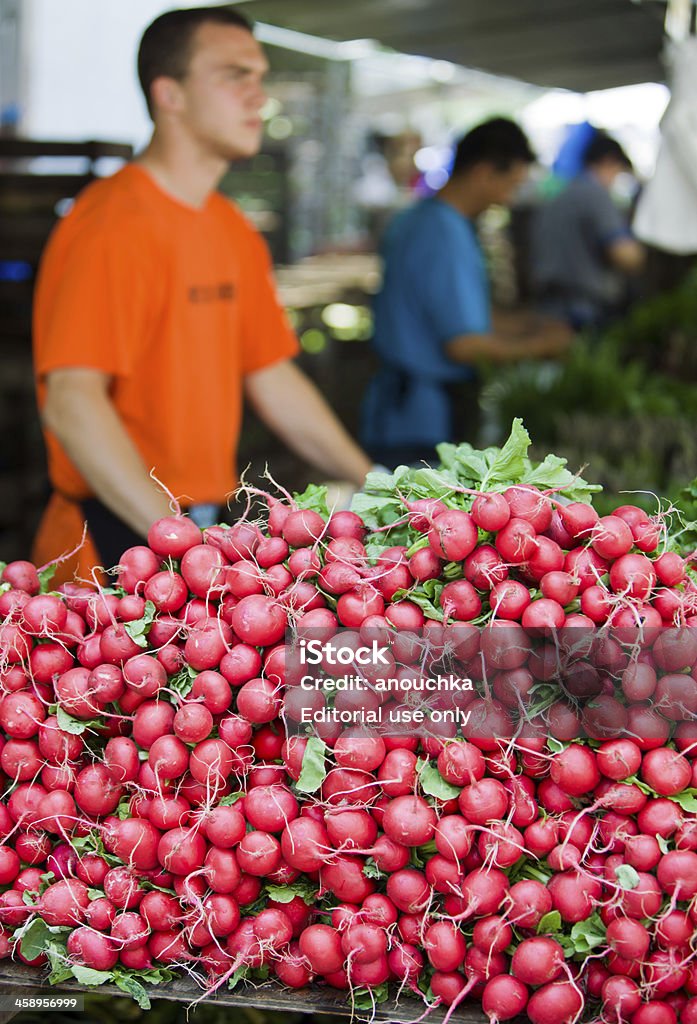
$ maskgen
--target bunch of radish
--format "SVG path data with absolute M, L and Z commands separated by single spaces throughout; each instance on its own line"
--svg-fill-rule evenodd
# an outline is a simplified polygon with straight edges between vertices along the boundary
M 591 505 L 526 483 L 410 493 L 402 481 L 391 496 L 391 523 L 378 526 L 352 511 L 324 515 L 298 501 L 268 497 L 264 517 L 201 531 L 183 515 L 155 522 L 146 544 L 125 551 L 108 589 L 73 582 L 50 593 L 32 564 L 18 561 L 3 567 L 0 589 L 0 890 L 0 955 L 50 969 L 50 980 L 113 981 L 143 1001 L 149 984 L 184 971 L 206 990 L 264 978 L 293 990 L 315 984 L 349 992 L 359 1012 L 401 995 L 456 1012 L 465 998 L 478 1000 L 491 1021 L 526 1015 L 535 1024 L 560 1024 L 586 1019 L 643 1024 L 697 1024 L 697 589 L 688 562 L 671 551 L 665 521 L 628 504 L 601 518 Z M 356 708 L 356 693 L 301 692 L 296 671 L 300 636 L 355 649 L 378 641 L 386 646 L 388 666 L 357 664 L 363 709 L 427 708 L 424 727 L 369 731 L 331 722 L 304 729 L 301 707 Z M 417 679 L 454 663 L 472 689 L 424 701 Z M 434 712 L 468 712 L 461 726 Z M 320 674 L 347 672 L 324 658 Z M 400 685 L 379 687 L 381 673 Z

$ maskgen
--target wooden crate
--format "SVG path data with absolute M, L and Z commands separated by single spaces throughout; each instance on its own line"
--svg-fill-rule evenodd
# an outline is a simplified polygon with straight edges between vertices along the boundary
M 288 990 L 271 981 L 253 985 L 242 984 L 233 990 L 222 989 L 204 1001 L 231 1007 L 251 1007 L 269 1011 L 335 1015 L 349 1018 L 353 1015 L 348 994 L 327 988 L 313 987 L 307 990 Z M 64 992 L 86 992 L 123 997 L 124 993 L 117 986 L 108 984 L 96 988 L 81 985 L 75 981 L 67 981 L 55 986 L 48 986 L 40 969 L 3 961 L 0 965 L 0 995 L 46 994 Z M 374 1009 L 373 1019 L 383 1021 L 415 1022 L 424 1016 L 425 1005 L 412 997 L 405 996 L 396 1003 L 382 1003 Z M 179 1002 L 185 1006 L 200 998 L 202 992 L 191 981 L 177 979 L 165 985 L 148 988 L 151 1000 L 162 999 Z M 467 1005 L 457 1010 L 451 1019 L 461 1024 L 482 1024 L 486 1019 L 479 1006 Z M 445 1016 L 446 1010 L 435 1009 L 429 1013 L 427 1019 L 430 1024 L 440 1024 Z M 0 1024 L 12 1017 L 12 1012 L 4 1011 L 0 1016 Z

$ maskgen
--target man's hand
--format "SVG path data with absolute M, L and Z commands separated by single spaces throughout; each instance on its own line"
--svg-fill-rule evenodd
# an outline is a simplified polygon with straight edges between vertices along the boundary
M 561 355 L 567 350 L 575 335 L 569 325 L 562 321 L 549 319 L 541 324 L 536 334 L 520 343 L 528 357 L 551 358 Z
M 517 335 L 493 333 L 489 335 L 462 335 L 451 340 L 445 347 L 446 354 L 454 361 L 467 364 L 486 363 L 511 363 L 527 358 L 553 358 L 564 353 L 574 337 L 574 333 L 565 322 L 553 320 L 536 322 L 535 332 Z
M 372 465 L 367 455 L 357 446 L 312 382 L 289 359 L 245 377 L 246 394 L 252 406 L 263 422 L 295 452 L 331 478 L 340 478 L 361 487 Z
M 84 368 L 71 368 L 53 371 L 46 377 L 47 395 L 42 414 L 43 423 L 55 436 L 100 501 L 120 519 L 144 538 L 152 522 L 171 513 L 168 499 L 150 478 L 148 470 L 119 418 L 109 397 L 110 377 L 98 371 Z

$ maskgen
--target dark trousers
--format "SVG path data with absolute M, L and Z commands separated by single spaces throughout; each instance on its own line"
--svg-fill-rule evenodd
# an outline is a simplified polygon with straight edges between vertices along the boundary
M 83 515 L 87 522 L 89 531 L 99 554 L 102 565 L 109 567 L 117 565 L 122 554 L 129 547 L 147 544 L 147 540 L 134 531 L 109 510 L 106 506 L 96 499 L 86 499 L 81 504 Z
M 450 404 L 452 428 L 450 437 L 443 437 L 442 441 L 457 443 L 468 442 L 476 447 L 481 423 L 481 412 L 479 403 L 480 387 L 479 381 L 475 379 L 447 385 L 443 385 L 443 400 Z M 439 461 L 434 447 L 416 445 L 392 446 L 370 445 L 367 452 L 376 462 L 392 470 L 398 465 L 417 466 L 425 462 L 432 466 L 437 465 Z

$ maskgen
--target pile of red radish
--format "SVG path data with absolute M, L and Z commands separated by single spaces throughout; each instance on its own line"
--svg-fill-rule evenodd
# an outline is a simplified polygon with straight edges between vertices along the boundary
M 36 567 L 24 561 L 4 566 L 0 591 L 0 838 L 0 953 L 95 985 L 113 979 L 129 992 L 181 969 L 209 988 L 263 978 L 295 990 L 314 984 L 351 992 L 360 1009 L 402 995 L 455 1011 L 465 998 L 478 1000 L 489 1019 L 502 1021 L 526 1014 L 533 1024 L 558 1024 L 590 1019 L 632 1024 L 697 1024 L 697 587 L 686 560 L 669 550 L 662 521 L 628 504 L 601 518 L 589 504 L 563 501 L 525 484 L 482 494 L 406 498 L 396 527 L 409 542 L 390 546 L 390 530 L 371 533 L 353 511 L 329 516 L 271 498 L 263 525 L 250 521 L 203 531 L 180 515 L 153 524 L 146 545 L 124 551 L 112 588 L 72 584 L 44 593 Z M 419 672 L 435 672 L 454 651 L 473 688 L 430 706 L 469 712 L 462 727 L 434 718 L 426 730 L 361 731 L 332 722 L 303 735 L 289 633 L 355 645 L 385 642 L 399 691 L 375 688 L 376 670 L 362 667 L 373 709 L 407 707 Z M 320 693 L 313 701 L 348 708 L 352 697 Z

